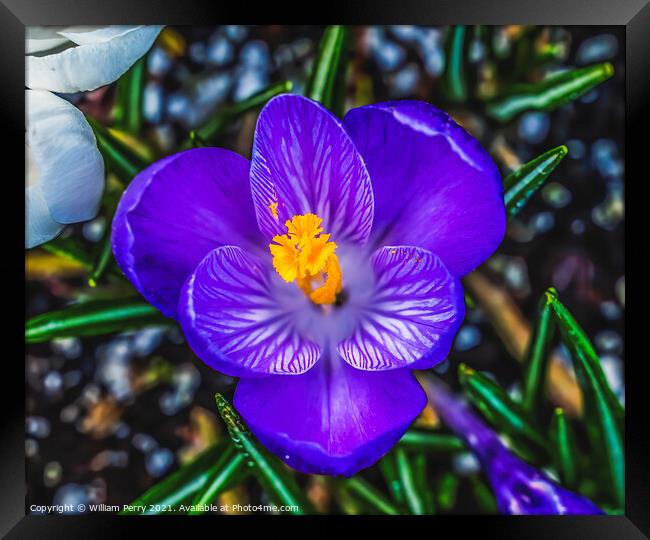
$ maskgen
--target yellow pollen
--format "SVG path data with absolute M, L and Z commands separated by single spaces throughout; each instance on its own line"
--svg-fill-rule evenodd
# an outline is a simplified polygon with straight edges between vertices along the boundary
M 275 220 L 278 221 L 278 206 L 279 204 L 276 200 L 275 202 L 271 202 L 268 206 Z
M 273 266 L 280 276 L 287 282 L 296 282 L 302 291 L 316 304 L 331 304 L 335 302 L 337 293 L 342 290 L 342 277 L 338 259 L 335 253 L 336 243 L 332 242 L 329 234 L 322 234 L 322 218 L 314 214 L 295 215 L 291 220 L 286 220 L 287 234 L 273 236 L 273 242 L 269 246 L 273 259 Z M 270 205 L 272 212 L 274 205 Z

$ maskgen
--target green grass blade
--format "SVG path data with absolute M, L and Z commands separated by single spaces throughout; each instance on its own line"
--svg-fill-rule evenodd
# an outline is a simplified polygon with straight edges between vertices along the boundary
M 553 445 L 552 452 L 554 464 L 560 476 L 563 485 L 572 489 L 578 490 L 578 464 L 579 456 L 575 441 L 575 437 L 562 408 L 555 408 L 550 430 L 550 438 Z
M 242 101 L 222 108 L 205 124 L 199 128 L 193 131 L 193 136 L 189 137 L 181 146 L 181 150 L 190 149 L 199 146 L 206 146 L 214 143 L 216 138 L 232 123 L 246 113 L 262 106 L 275 96 L 291 91 L 292 84 L 289 80 L 271 85 L 266 89 Z
M 295 507 L 291 513 L 298 514 L 308 514 L 313 513 L 311 506 L 301 492 L 295 480 L 280 461 L 268 454 L 254 438 L 241 419 L 237 412 L 221 394 L 217 393 L 215 397 L 217 408 L 227 428 L 235 447 L 244 457 L 248 465 L 254 467 L 254 471 L 262 486 L 270 497 L 275 500 L 278 504 Z
M 235 477 L 246 471 L 246 467 L 245 460 L 242 454 L 236 451 L 231 445 L 232 452 L 224 453 L 217 464 L 211 469 L 209 478 L 206 482 L 204 487 L 198 492 L 192 502 L 192 509 L 187 513 L 190 515 L 197 515 L 205 513 L 201 508 L 211 504 L 217 496 L 225 490 L 232 482 Z
M 381 514 L 392 515 L 400 515 L 399 509 L 386 499 L 382 493 L 358 475 L 342 482 L 343 487 L 358 497 L 369 506 L 373 508 Z
M 516 86 L 506 97 L 498 98 L 487 105 L 486 111 L 489 116 L 501 122 L 507 122 L 524 112 L 534 110 L 551 110 L 570 101 L 575 100 L 612 76 L 614 72 L 612 64 L 608 63 L 602 63 L 567 71 L 552 76 L 536 84 Z
M 151 325 L 171 324 L 170 319 L 165 318 L 157 309 L 138 297 L 131 297 L 122 299 L 94 300 L 72 305 L 63 309 L 38 315 L 28 320 L 26 324 L 25 338 L 27 343 L 35 343 L 47 341 L 56 337 L 89 336 L 105 334 L 124 331 Z
M 463 364 L 459 364 L 459 381 L 472 402 L 495 428 L 512 436 L 513 442 L 517 443 L 517 449 L 526 454 L 526 458 L 537 460 L 546 455 L 547 445 L 537 426 L 530 420 L 518 404 L 512 401 L 505 391 L 493 381 L 484 375 L 479 373 Z M 521 438 L 530 444 L 535 455 L 528 455 L 527 446 L 521 446 Z
M 348 45 L 348 29 L 344 26 L 328 26 L 325 30 L 320 42 L 319 49 L 306 90 L 306 96 L 321 103 L 325 107 L 340 116 L 342 104 L 342 94 L 345 81 L 345 74 L 347 67 Z
M 207 449 L 189 463 L 184 465 L 175 472 L 150 488 L 130 504 L 131 507 L 144 506 L 144 511 L 134 509 L 124 510 L 119 514 L 156 514 L 161 513 L 161 508 L 177 505 L 188 500 L 196 493 L 206 485 L 211 475 L 213 465 L 231 447 L 230 456 L 234 450 L 229 440 L 223 440 Z M 150 508 L 151 504 L 160 508 Z
M 129 183 L 138 173 L 148 166 L 146 162 L 124 143 L 115 137 L 101 124 L 91 117 L 86 117 L 95 135 L 98 147 L 105 161 L 106 168 L 114 173 L 121 181 L 125 185 Z
M 395 458 L 398 477 L 403 487 L 407 507 L 410 513 L 416 515 L 424 515 L 426 512 L 424 503 L 417 488 L 414 472 L 405 450 L 398 447 L 395 450 Z
M 564 343 L 570 350 L 576 375 L 584 396 L 585 408 L 584 416 L 593 453 L 597 458 L 598 464 L 604 468 L 609 496 L 622 508 L 624 504 L 625 492 L 624 472 L 625 468 L 624 457 L 624 409 L 609 386 L 598 357 L 592 344 L 573 316 L 560 301 L 554 290 L 548 290 L 548 294 L 551 300 L 551 305 Z
M 424 432 L 426 431 L 408 430 L 400 440 L 398 445 L 410 451 L 431 452 L 456 452 L 463 451 L 465 448 L 461 439 L 453 435 Z
M 548 177 L 567 154 L 568 151 L 566 146 L 562 145 L 555 148 L 551 149 L 523 165 L 504 179 L 504 200 L 508 219 L 518 214 L 532 196 L 545 182 Z
M 545 379 L 550 347 L 554 331 L 554 319 L 548 295 L 544 294 L 540 300 L 534 329 L 524 362 L 524 371 L 522 407 L 525 412 L 531 415 L 536 414 L 542 401 L 545 384 Z
M 467 86 L 465 78 L 465 44 L 466 28 L 462 25 L 456 25 L 451 28 L 447 45 L 447 60 L 444 75 L 444 88 L 449 99 L 455 102 L 463 102 L 468 98 Z

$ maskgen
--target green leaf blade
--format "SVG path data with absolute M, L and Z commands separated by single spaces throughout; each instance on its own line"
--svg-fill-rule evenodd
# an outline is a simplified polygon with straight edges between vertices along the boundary
M 593 345 L 583 330 L 569 311 L 560 301 L 556 291 L 551 288 L 546 292 L 563 339 L 575 360 L 578 375 L 582 374 L 590 376 L 607 401 L 615 416 L 622 424 L 625 414 L 623 407 L 609 385 L 598 356 Z
M 579 456 L 575 441 L 575 437 L 562 408 L 555 408 L 550 429 L 550 438 L 553 444 L 553 449 L 552 454 L 555 467 L 559 473 L 563 484 L 571 489 L 578 490 L 578 464 Z
M 221 394 L 217 393 L 215 397 L 217 408 L 227 428 L 235 447 L 243 456 L 249 466 L 254 466 L 254 471 L 260 482 L 269 496 L 277 500 L 280 504 L 292 507 L 292 514 L 307 514 L 312 513 L 311 506 L 303 496 L 295 480 L 277 459 L 269 455 L 253 437 L 244 424 L 237 412 Z
M 394 452 L 390 452 L 381 459 L 378 464 L 392 498 L 398 506 L 402 507 L 406 504 L 406 500 L 403 487 L 398 476 L 397 467 Z
M 524 374 L 522 408 L 531 415 L 538 411 L 543 397 L 545 378 L 551 342 L 554 331 L 554 320 L 548 294 L 544 294 L 539 303 L 536 322 L 533 333 L 524 362 Z
M 449 99 L 454 102 L 459 103 L 466 101 L 468 95 L 467 86 L 465 78 L 465 42 L 466 28 L 462 25 L 454 25 L 451 30 L 447 46 L 447 63 L 444 75 L 444 88 Z
M 440 478 L 437 483 L 437 501 L 442 511 L 450 511 L 455 505 L 460 484 L 460 479 L 456 474 L 449 472 L 445 472 Z
M 306 96 L 320 103 L 328 109 L 333 111 L 340 116 L 342 104 L 342 86 L 345 81 L 345 72 L 347 68 L 348 40 L 349 30 L 344 26 L 327 26 L 320 42 L 318 53 L 307 87 Z
M 505 391 L 493 381 L 484 375 L 479 373 L 463 364 L 459 364 L 459 381 L 472 402 L 494 427 L 512 436 L 518 450 L 525 455 L 527 459 L 539 462 L 547 455 L 547 445 L 538 428 L 528 417 L 518 404 L 512 401 Z
M 384 497 L 382 493 L 358 475 L 342 482 L 343 486 L 381 514 L 392 515 L 400 515 L 400 510 Z
M 145 55 L 137 61 L 134 64 L 117 82 L 117 100 L 115 108 L 115 118 L 119 127 L 124 130 L 130 133 L 135 134 L 139 133 L 142 127 L 143 119 L 143 91 L 146 73 L 146 60 L 147 56 Z
M 113 172 L 125 186 L 141 171 L 149 165 L 129 147 L 110 133 L 111 132 L 90 116 L 86 116 L 87 119 L 95 135 L 98 147 L 103 157 L 108 170 Z
M 402 485 L 407 506 L 411 514 L 416 515 L 425 515 L 426 511 L 425 504 L 418 490 L 418 486 L 412 466 L 404 449 L 398 447 L 395 450 L 395 455 L 398 477 Z
M 206 506 L 213 502 L 215 498 L 227 488 L 232 482 L 235 477 L 242 474 L 247 469 L 244 457 L 230 445 L 227 452 L 224 452 L 218 461 L 210 471 L 210 475 L 204 486 L 196 495 L 192 502 L 192 509 L 187 513 L 190 515 L 197 515 L 205 513 L 201 508 Z
M 27 343 L 40 343 L 59 337 L 84 336 L 91 336 L 125 331 L 152 325 L 168 325 L 172 322 L 163 316 L 157 309 L 138 297 L 130 297 L 121 299 L 101 300 L 94 300 L 72 305 L 63 309 L 38 315 L 28 320 L 26 324 L 25 338 Z
M 414 472 L 415 482 L 415 486 L 420 499 L 423 502 L 424 510 L 425 515 L 431 515 L 436 513 L 433 488 L 429 484 L 427 470 L 427 456 L 423 453 L 417 453 L 409 458 Z
M 114 273 L 120 275 L 113 256 L 112 243 L 112 222 L 116 210 L 124 190 L 120 188 L 108 188 L 103 197 L 103 212 L 108 224 L 99 243 L 99 248 L 89 273 L 88 282 L 91 287 L 95 287 L 110 269 L 115 268 Z
M 500 122 L 507 122 L 526 111 L 549 111 L 578 98 L 609 78 L 614 74 L 612 63 L 601 63 L 581 68 L 572 70 L 554 75 L 534 85 L 523 85 L 516 88 L 507 96 L 495 100 L 488 105 L 486 111 L 488 115 Z
M 90 269 L 93 264 L 93 260 L 92 255 L 87 252 L 79 240 L 72 238 L 56 238 L 38 247 L 52 254 L 77 262 L 85 268 Z
M 625 497 L 624 427 L 625 412 L 609 385 L 593 345 L 573 316 L 560 301 L 554 289 L 547 292 L 563 341 L 571 353 L 576 375 L 584 396 L 585 408 L 584 416 L 593 452 L 605 470 L 610 495 L 619 507 L 623 508 Z
M 88 282 L 91 287 L 95 287 L 100 280 L 105 276 L 114 261 L 112 246 L 112 242 L 111 227 L 109 226 L 106 231 L 100 242 L 99 250 L 91 268 L 89 273 Z M 112 218 L 113 214 L 111 211 L 110 217 Z
M 204 487 L 210 477 L 213 464 L 232 446 L 228 440 L 222 440 L 207 449 L 189 463 L 182 466 L 178 470 L 150 488 L 139 497 L 130 503 L 130 507 L 145 506 L 144 511 L 134 509 L 124 510 L 119 514 L 129 515 L 140 514 L 157 514 L 162 513 L 162 508 L 169 506 L 173 507 L 187 500 Z M 158 508 L 151 509 L 150 504 Z
M 461 439 L 453 435 L 434 433 L 416 430 L 408 430 L 400 440 L 398 445 L 410 451 L 431 452 L 447 452 L 454 453 L 464 451 L 465 447 Z
M 221 109 L 205 124 L 191 133 L 189 138 L 181 145 L 181 150 L 211 145 L 215 140 L 228 126 L 246 113 L 262 106 L 275 96 L 291 91 L 293 85 L 289 80 L 271 85 L 266 89 L 244 100 Z
M 568 154 L 567 146 L 561 145 L 544 153 L 523 165 L 516 171 L 509 175 L 504 180 L 504 200 L 508 219 L 518 214 L 532 196 L 545 182 L 551 173 L 564 158 Z

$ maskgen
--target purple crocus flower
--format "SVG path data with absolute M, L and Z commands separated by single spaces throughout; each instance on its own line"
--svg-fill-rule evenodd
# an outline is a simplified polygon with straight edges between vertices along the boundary
M 511 453 L 494 432 L 472 412 L 467 404 L 456 397 L 442 384 L 427 378 L 421 380 L 431 403 L 441 418 L 465 443 L 477 456 L 495 494 L 498 510 L 505 514 L 537 514 L 541 515 L 558 514 L 603 514 L 604 512 L 588 499 L 562 487 L 552 480 L 542 472 Z
M 465 312 L 460 278 L 487 258 L 502 240 L 506 221 L 498 169 L 479 143 L 445 114 L 427 103 L 408 101 L 384 103 L 353 109 L 342 122 L 317 103 L 294 94 L 273 98 L 259 114 L 251 162 L 230 151 L 214 147 L 189 150 L 161 159 L 139 174 L 124 193 L 113 223 L 113 249 L 119 265 L 143 296 L 166 315 L 179 320 L 190 346 L 202 361 L 220 372 L 240 378 L 233 403 L 260 441 L 293 468 L 308 473 L 351 475 L 373 464 L 396 443 L 426 403 L 425 394 L 410 370 L 429 368 L 445 359 Z

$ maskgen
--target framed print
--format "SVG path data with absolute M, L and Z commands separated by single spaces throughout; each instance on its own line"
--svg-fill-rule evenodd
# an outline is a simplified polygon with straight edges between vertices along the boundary
M 625 226 L 641 212 L 627 212 L 629 177 L 643 184 L 646 135 L 632 133 L 647 117 L 649 78 L 647 33 L 650 11 L 646 1 L 615 2 L 419 2 L 409 1 L 321 5 L 296 25 L 288 9 L 191 3 L 3 2 L 2 23 L 7 162 L 25 159 L 24 248 L 13 217 L 6 213 L 6 290 L 25 279 L 25 330 L 8 315 L 5 333 L 17 342 L 24 332 L 24 368 L 7 375 L 7 387 L 24 388 L 24 397 L 6 397 L 3 521 L 7 538 L 106 538 L 158 526 L 206 524 L 223 536 L 260 521 L 306 527 L 401 527 L 404 521 L 457 533 L 513 538 L 643 538 L 650 532 L 648 442 L 642 332 L 631 333 L 625 313 L 645 303 L 633 273 L 632 305 L 626 298 L 632 230 L 643 238 L 646 225 Z

